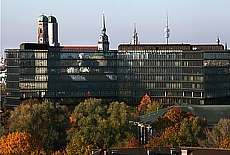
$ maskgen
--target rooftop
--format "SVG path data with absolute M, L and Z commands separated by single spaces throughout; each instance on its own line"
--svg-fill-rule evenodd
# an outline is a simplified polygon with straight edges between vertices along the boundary
M 206 119 L 207 120 L 207 124 L 210 128 L 211 127 L 215 124 L 217 124 L 220 119 L 223 118 L 230 118 L 230 112 L 229 114 L 230 109 L 230 105 L 188 105 L 186 106 L 174 106 L 158 110 L 159 111 L 148 114 L 142 115 L 137 117 L 132 121 L 137 122 L 138 122 L 146 124 L 152 124 L 155 120 L 161 116 L 163 116 L 169 109 L 174 108 L 179 108 L 183 111 L 188 112 L 192 112 L 193 114 Z
M 219 45 L 217 44 L 199 45 L 183 44 L 183 43 L 181 44 L 148 44 L 139 44 L 135 45 L 129 44 L 121 44 L 118 46 L 118 50 L 176 50 L 189 51 L 193 51 L 210 50 L 224 50 L 224 46 L 220 44 Z

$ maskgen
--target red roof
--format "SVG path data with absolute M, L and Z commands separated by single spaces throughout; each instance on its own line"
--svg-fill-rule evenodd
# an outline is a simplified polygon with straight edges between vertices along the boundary
M 98 50 L 98 46 L 60 46 L 59 48 L 62 50 Z

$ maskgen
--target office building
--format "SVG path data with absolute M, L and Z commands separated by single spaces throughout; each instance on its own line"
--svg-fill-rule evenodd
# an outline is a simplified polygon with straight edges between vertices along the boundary
M 101 98 L 110 101 L 123 101 L 130 105 L 137 105 L 146 93 L 150 96 L 152 100 L 156 100 L 166 105 L 187 104 L 229 104 L 230 98 L 230 51 L 226 49 L 219 43 L 211 45 L 169 44 L 139 44 L 135 24 L 134 29 L 134 33 L 131 44 L 120 44 L 117 50 L 109 50 L 109 41 L 106 33 L 105 20 L 105 16 L 103 12 L 102 19 L 102 33 L 100 34 L 97 46 L 62 46 L 58 41 L 58 30 L 57 19 L 53 16 L 46 17 L 45 15 L 41 15 L 38 20 L 38 43 L 22 43 L 19 49 L 6 49 L 7 79 L 6 91 L 7 107 L 11 108 L 18 105 L 23 100 L 30 98 L 47 99 L 51 99 L 61 103 L 66 99 L 82 100 L 89 97 Z

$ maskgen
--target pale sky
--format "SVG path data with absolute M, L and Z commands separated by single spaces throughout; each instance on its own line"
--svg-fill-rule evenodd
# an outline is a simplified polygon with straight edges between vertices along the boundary
M 130 43 L 133 32 L 134 23 L 136 23 L 140 43 L 165 43 L 164 32 L 166 21 L 166 11 L 168 8 L 169 18 L 169 26 L 171 33 L 169 43 L 213 44 L 215 44 L 219 35 L 222 44 L 228 43 L 230 46 L 230 0 L 1 0 L 1 52 L 8 48 L 19 48 L 20 43 L 25 42 L 37 42 L 37 19 L 43 12 L 46 16 L 51 14 L 57 17 L 59 25 L 59 42 L 63 45 L 97 45 L 98 39 L 101 32 L 101 20 L 102 12 L 105 11 L 107 33 L 109 37 L 110 45 L 110 49 L 116 49 L 120 43 Z

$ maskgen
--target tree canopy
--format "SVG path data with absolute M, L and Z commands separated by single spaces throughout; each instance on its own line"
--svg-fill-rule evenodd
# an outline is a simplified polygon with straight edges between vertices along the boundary
M 139 115 L 146 114 L 157 111 L 158 110 L 163 108 L 163 106 L 160 102 L 156 101 L 151 101 L 150 96 L 146 93 L 142 98 L 139 105 L 138 106 L 137 110 L 139 114 Z
M 155 137 L 154 135 L 147 145 L 148 146 L 153 147 L 158 146 L 162 147 L 163 146 L 198 146 L 199 144 L 199 140 L 200 138 L 204 138 L 204 129 L 206 126 L 206 121 L 203 119 L 196 116 L 191 113 L 182 111 L 181 109 L 177 108 L 171 108 L 165 115 L 159 118 L 154 122 L 153 126 L 155 127 L 157 135 L 156 133 Z
M 230 119 L 220 119 L 218 123 L 219 124 L 214 125 L 214 126 L 211 130 L 207 128 L 206 129 L 205 131 L 206 139 L 205 138 L 202 142 L 201 140 L 201 145 L 204 147 L 214 148 L 218 148 L 219 147 L 221 142 L 222 142 L 221 147 L 223 147 L 225 143 L 229 140 L 228 139 L 226 139 L 230 137 Z
M 73 143 L 80 143 L 79 138 L 83 138 L 86 143 L 83 148 L 87 148 L 90 146 L 94 146 L 95 148 L 99 147 L 100 148 L 107 148 L 112 146 L 125 145 L 127 139 L 131 138 L 132 134 L 132 131 L 129 125 L 129 120 L 131 117 L 132 112 L 130 107 L 123 103 L 115 102 L 110 103 L 108 106 L 102 104 L 100 99 L 89 98 L 77 105 L 74 111 L 74 116 L 76 119 L 76 127 L 71 129 L 69 132 L 70 141 L 71 145 L 79 146 Z
M 55 151 L 57 150 L 66 143 L 66 130 L 68 127 L 70 123 L 67 108 L 64 106 L 60 106 L 60 105 L 49 102 L 44 102 L 40 104 L 36 102 L 32 104 L 31 103 L 31 102 L 26 101 L 29 103 L 26 103 L 22 104 L 14 109 L 11 113 L 11 115 L 8 122 L 9 124 L 9 131 L 12 132 L 25 132 L 31 134 L 31 135 L 42 143 L 45 150 L 48 151 L 50 150 Z
M 42 155 L 46 153 L 42 150 L 42 147 L 41 143 L 34 138 L 29 134 L 25 132 L 15 132 L 11 134 L 9 134 L 6 136 L 2 136 L 0 139 L 0 154 L 3 155 L 17 155 L 21 154 L 26 155 L 37 154 Z
M 163 106 L 160 102 L 156 101 L 153 101 L 149 104 L 148 104 L 146 113 L 149 114 L 147 113 L 156 112 L 158 110 L 163 108 Z
M 141 100 L 139 105 L 138 106 L 138 112 L 141 114 L 145 114 L 148 108 L 148 106 L 151 102 L 151 100 L 148 94 L 147 93 L 143 96 L 142 100 Z

